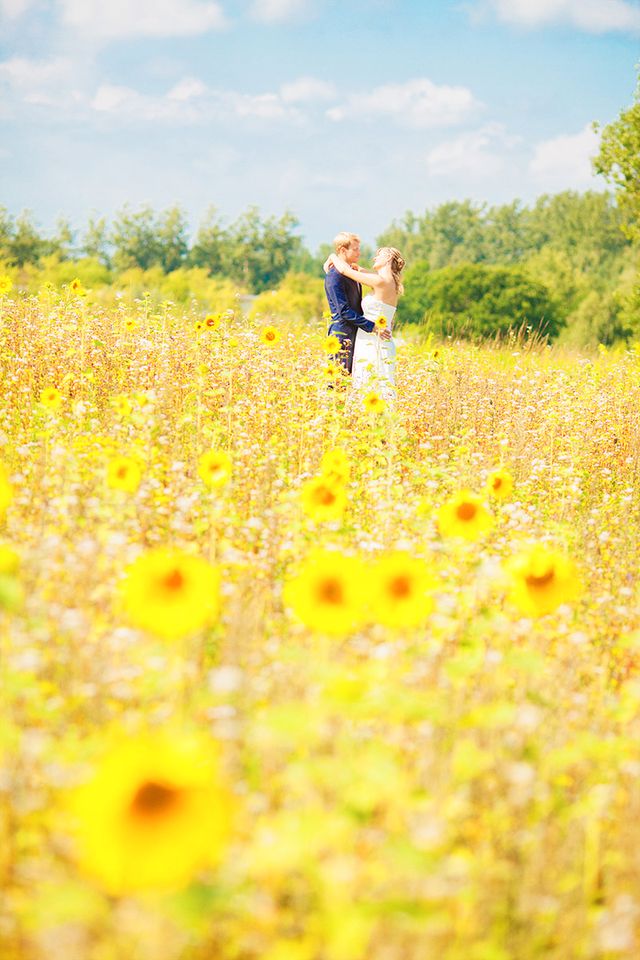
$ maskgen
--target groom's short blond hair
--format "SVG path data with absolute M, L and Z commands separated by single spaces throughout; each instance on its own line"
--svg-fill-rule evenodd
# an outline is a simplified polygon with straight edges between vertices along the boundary
M 349 247 L 353 241 L 360 242 L 360 237 L 353 233 L 345 231 L 338 233 L 334 239 L 334 247 L 337 254 L 342 248 Z

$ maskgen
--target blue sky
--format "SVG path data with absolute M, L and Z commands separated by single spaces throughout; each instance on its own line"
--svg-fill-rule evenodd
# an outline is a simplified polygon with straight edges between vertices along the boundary
M 640 53 L 640 0 L 381 0 L 34 0 L 0 0 L 0 201 L 14 213 L 29 207 L 46 230 L 63 214 L 80 227 L 92 212 L 110 217 L 126 202 L 134 208 L 149 201 L 157 210 L 177 202 L 185 208 L 194 227 L 211 204 L 229 221 L 254 203 L 266 214 L 295 213 L 306 242 L 313 248 L 342 229 L 356 230 L 368 242 L 408 210 L 419 212 L 446 200 L 469 198 L 494 203 L 532 199 L 544 192 L 604 186 L 591 175 L 589 158 L 598 147 L 591 121 L 607 122 L 632 102 Z

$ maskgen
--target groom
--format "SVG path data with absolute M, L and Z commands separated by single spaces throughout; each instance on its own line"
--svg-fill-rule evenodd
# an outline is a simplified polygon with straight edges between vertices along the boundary
M 343 275 L 332 266 L 326 274 L 324 284 L 331 315 L 328 336 L 334 335 L 341 341 L 341 351 L 335 358 L 351 375 L 355 342 L 358 327 L 369 333 L 375 329 L 375 324 L 363 316 L 362 309 L 362 288 L 359 283 Z M 356 234 L 341 231 L 334 239 L 335 252 L 356 270 L 360 255 L 360 239 Z

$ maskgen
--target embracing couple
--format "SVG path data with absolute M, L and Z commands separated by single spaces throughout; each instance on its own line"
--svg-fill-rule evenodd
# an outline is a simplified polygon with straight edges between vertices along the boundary
M 393 395 L 395 377 L 395 346 L 391 333 L 398 300 L 403 291 L 400 278 L 405 262 L 399 251 L 392 247 L 381 247 L 373 260 L 373 271 L 364 271 L 357 266 L 360 256 L 360 238 L 352 233 L 340 232 L 334 240 L 335 252 L 325 262 L 325 289 L 331 313 L 328 335 L 337 337 L 341 344 L 341 351 L 335 358 L 353 378 L 353 386 L 359 388 L 369 384 L 378 387 L 387 395 Z M 371 287 L 373 292 L 363 298 L 361 283 Z

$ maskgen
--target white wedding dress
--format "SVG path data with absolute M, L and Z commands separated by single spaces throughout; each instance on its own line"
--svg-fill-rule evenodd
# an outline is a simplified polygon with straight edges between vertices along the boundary
M 383 341 L 377 333 L 368 333 L 359 328 L 357 332 L 354 349 L 352 373 L 353 386 L 357 389 L 367 388 L 380 390 L 388 399 L 395 395 L 395 364 L 396 348 L 393 339 Z M 374 322 L 382 315 L 388 321 L 387 329 L 392 330 L 393 319 L 397 308 L 378 299 L 371 293 L 362 298 L 362 310 L 365 317 Z

